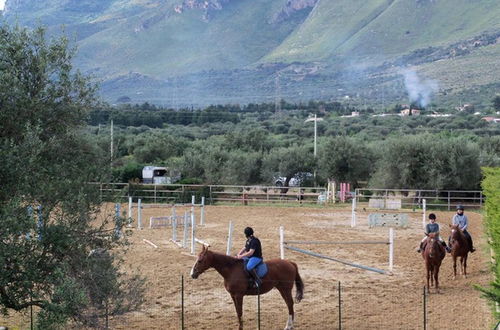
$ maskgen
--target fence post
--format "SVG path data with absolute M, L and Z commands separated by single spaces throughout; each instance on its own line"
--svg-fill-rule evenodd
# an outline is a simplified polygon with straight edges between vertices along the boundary
M 391 226 L 389 229 L 389 271 L 392 272 L 393 270 L 393 264 L 394 246 L 394 230 Z
M 341 283 L 339 280 L 338 285 L 338 306 L 339 324 L 339 330 L 343 329 L 342 328 L 342 316 L 341 312 L 342 310 L 341 306 L 342 302 L 341 297 Z
M 450 203 L 450 199 L 451 195 L 450 197 L 451 192 L 449 190 L 448 193 L 448 202 L 447 200 L 448 204 L 447 207 L 448 205 L 448 211 L 450 211 L 451 207 Z
M 195 243 L 196 245 L 195 238 L 195 228 L 196 224 L 195 220 L 194 211 L 192 208 L 191 215 L 191 254 L 194 255 L 195 253 Z
M 423 290 L 423 329 L 426 330 L 427 321 L 426 314 L 426 288 L 424 285 Z
M 182 273 L 181 278 L 181 329 L 183 330 L 185 329 L 184 324 L 184 277 Z
M 260 288 L 261 287 L 257 286 L 257 329 L 260 330 L 261 328 L 261 322 L 260 305 Z

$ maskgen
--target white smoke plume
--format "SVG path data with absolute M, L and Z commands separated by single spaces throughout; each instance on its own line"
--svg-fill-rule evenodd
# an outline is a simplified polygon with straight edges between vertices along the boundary
M 420 107 L 425 107 L 430 103 L 431 97 L 438 89 L 438 83 L 433 80 L 421 80 L 418 76 L 416 72 L 412 70 L 405 70 L 401 73 L 405 76 L 404 77 L 405 86 L 411 103 L 416 102 Z

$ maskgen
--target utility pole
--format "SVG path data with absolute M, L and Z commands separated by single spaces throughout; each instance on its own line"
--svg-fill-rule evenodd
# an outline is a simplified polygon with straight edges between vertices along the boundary
M 315 121 L 314 122 L 314 158 L 316 158 L 317 154 L 317 121 L 321 121 L 324 119 L 322 118 L 317 118 L 317 114 L 315 114 L 314 117 L 307 118 L 305 122 Z
M 317 118 L 317 114 L 314 114 L 314 117 L 307 118 L 305 122 L 314 121 L 314 158 L 316 161 L 317 153 L 317 121 L 321 121 L 324 119 L 322 118 Z M 316 170 L 314 170 L 314 180 L 316 184 Z

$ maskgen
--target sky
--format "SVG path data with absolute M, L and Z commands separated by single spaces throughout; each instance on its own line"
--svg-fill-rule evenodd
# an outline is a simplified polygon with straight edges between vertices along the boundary
M 0 10 L 3 10 L 5 2 L 5 0 L 0 0 Z

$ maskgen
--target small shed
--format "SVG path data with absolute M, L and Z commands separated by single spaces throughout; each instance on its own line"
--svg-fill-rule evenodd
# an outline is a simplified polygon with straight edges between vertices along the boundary
M 166 184 L 167 182 L 167 172 L 168 172 L 167 168 L 163 167 L 149 166 L 145 166 L 142 171 L 142 173 L 143 183 L 156 184 Z

